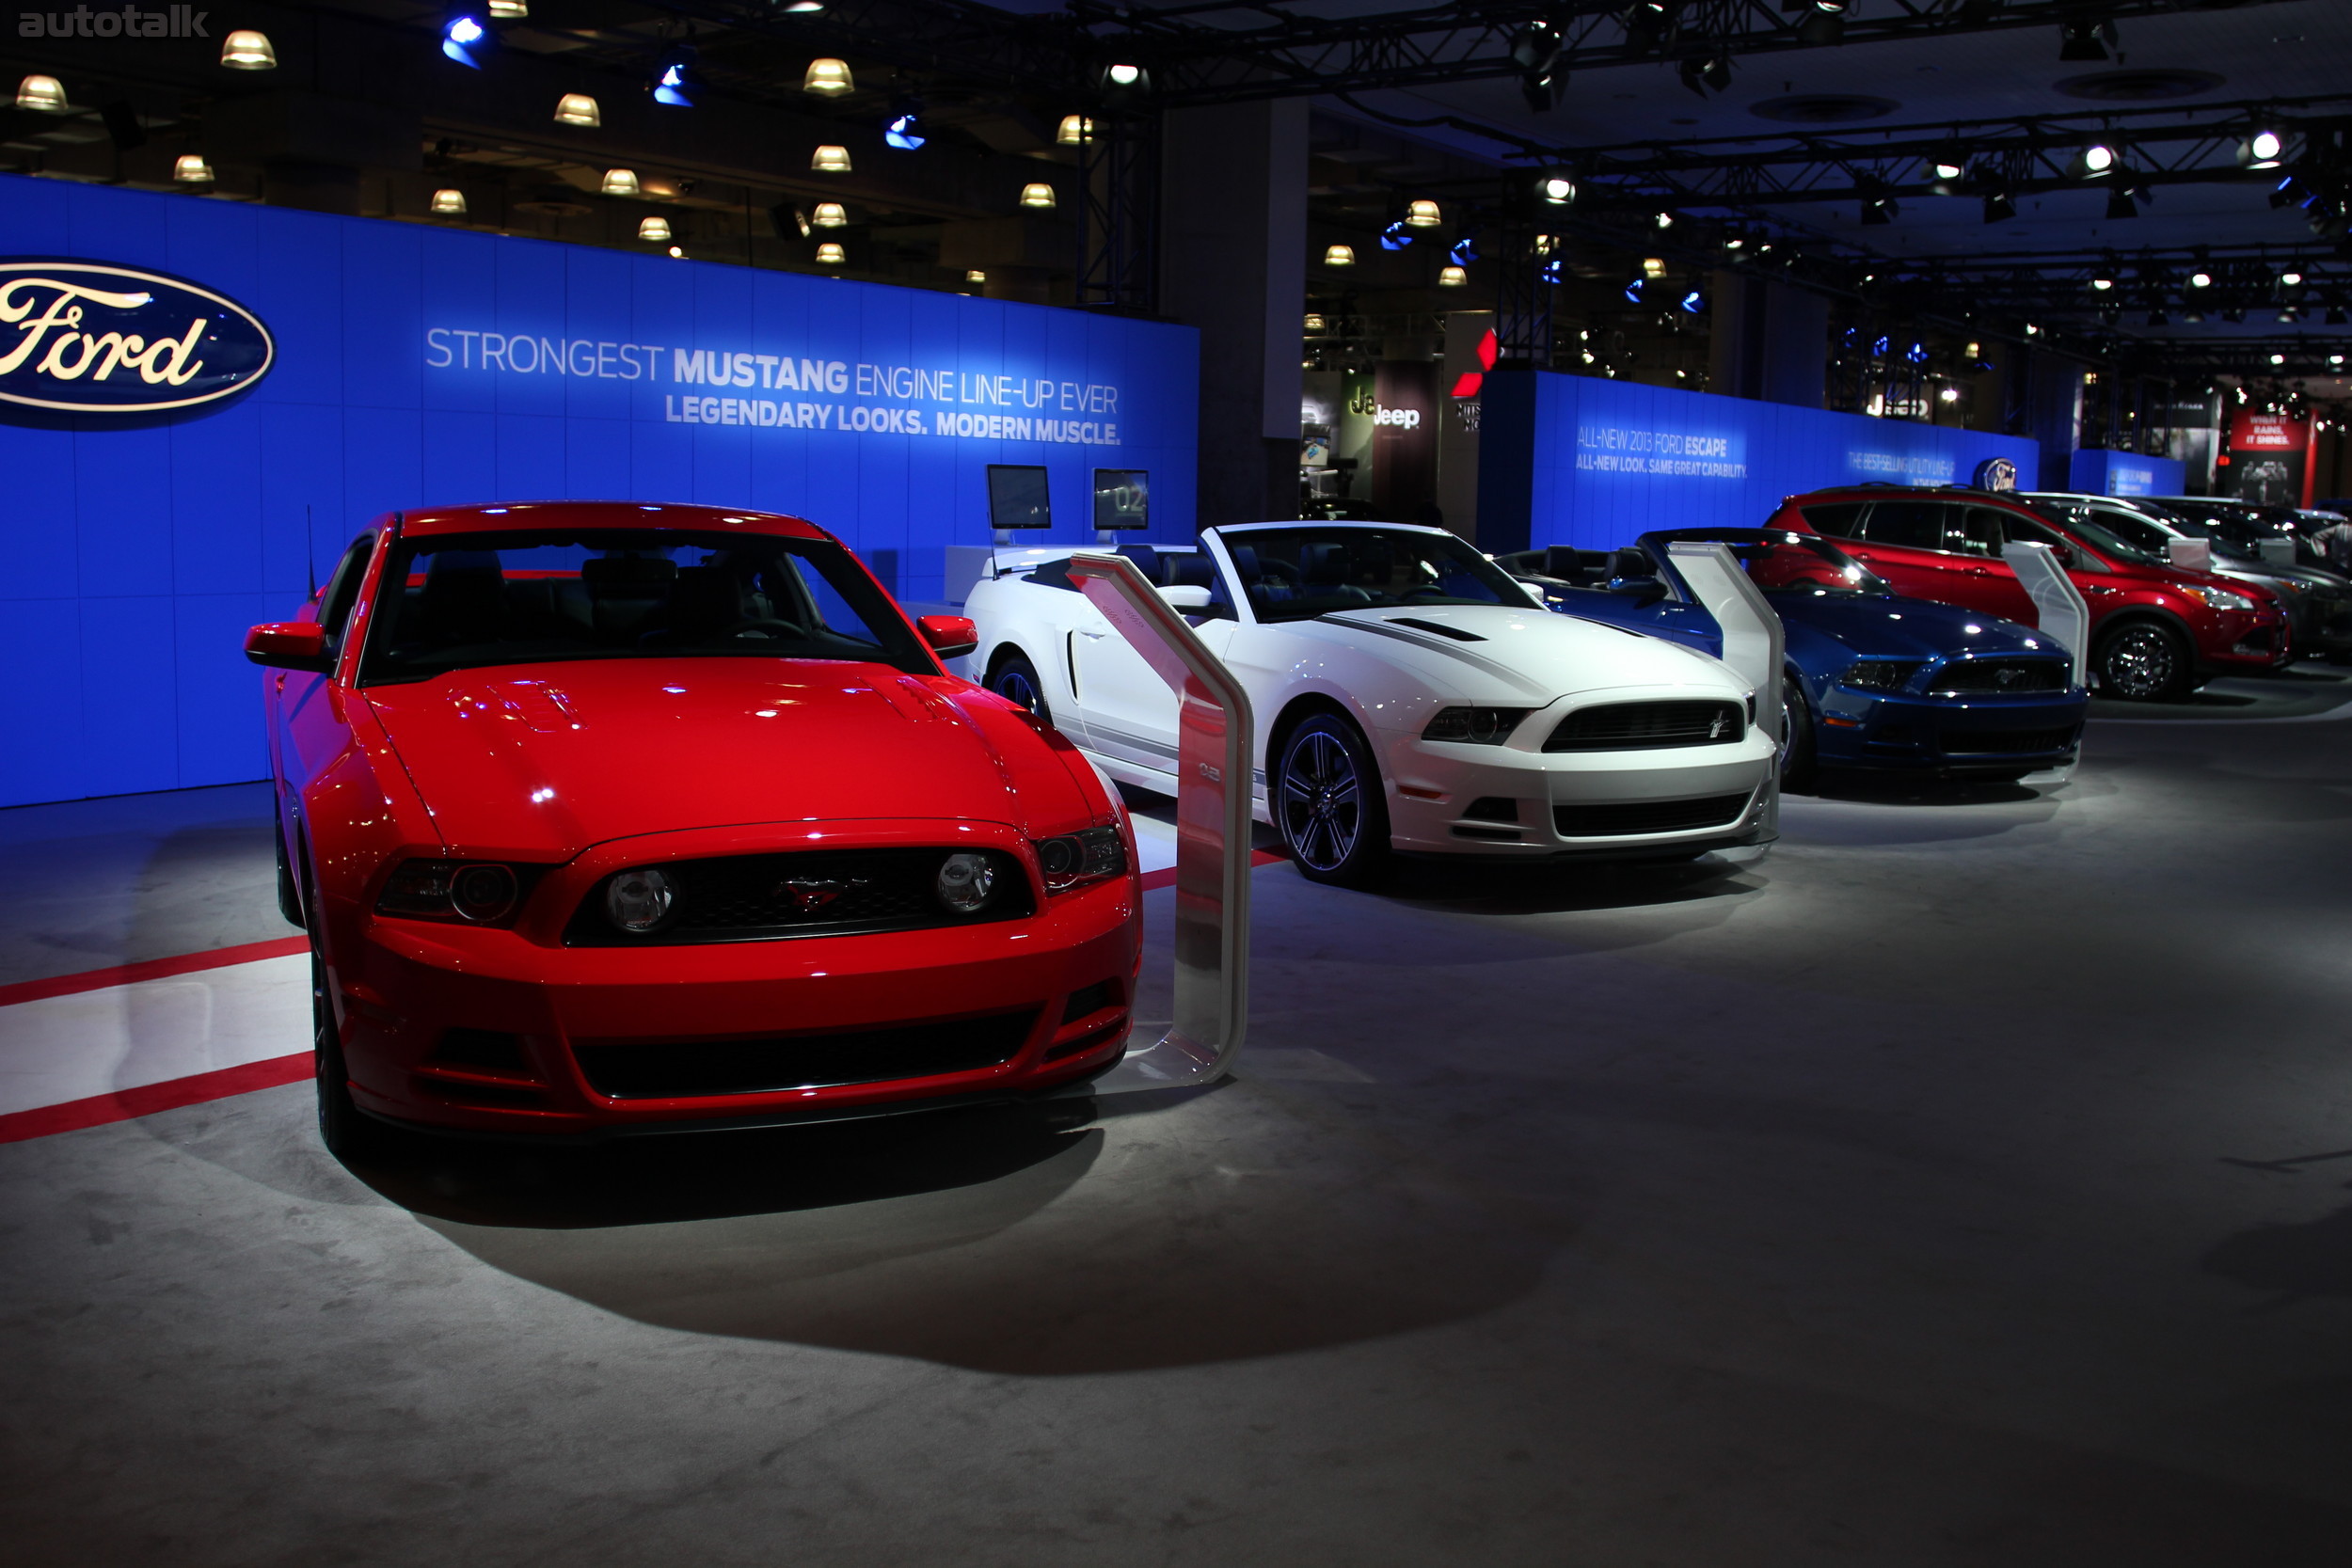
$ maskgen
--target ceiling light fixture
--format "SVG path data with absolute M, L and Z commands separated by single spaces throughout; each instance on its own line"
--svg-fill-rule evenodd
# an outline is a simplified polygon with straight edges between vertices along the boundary
M 1339 268 L 1354 266 L 1356 259 L 1353 246 L 1343 244 L 1335 244 L 1327 246 L 1323 259 L 1325 265 Z
M 446 19 L 441 35 L 441 51 L 445 56 L 470 69 L 482 70 L 482 55 L 496 45 L 496 39 L 482 17 L 461 9 Z
M 820 57 L 811 61 L 805 71 L 803 86 L 804 91 L 821 96 L 837 97 L 855 91 L 854 77 L 849 65 L 841 59 L 831 57 Z
M 2112 172 L 2117 166 L 2117 155 L 2113 148 L 2104 143 L 2092 143 L 2081 149 L 2073 160 L 2072 170 L 2076 177 L 2090 179 L 2101 178 Z
M 486 7 L 487 13 L 493 20 L 515 21 L 526 19 L 529 13 L 527 0 L 488 0 Z
M 468 211 L 467 198 L 461 190 L 453 188 L 442 188 L 435 191 L 430 201 L 430 210 L 434 214 L 453 216 L 466 214 Z
M 1537 193 L 1544 202 L 1557 206 L 1568 206 L 1576 200 L 1577 185 L 1574 178 L 1565 173 L 1553 173 L 1543 177 L 1538 181 Z
M 226 68 L 246 71 L 274 70 L 278 63 L 271 41 L 263 32 L 252 29 L 234 29 L 226 36 L 220 56 L 220 64 Z
M 1451 288 L 1467 286 L 1469 280 L 1466 269 L 1461 266 L 1450 264 L 1441 268 L 1438 279 L 1438 286 Z
M 596 128 L 600 126 L 600 110 L 597 101 L 592 96 L 582 93 L 565 93 L 561 96 L 553 117 L 556 123 L 583 128 Z
M 1325 317 L 1319 313 L 1306 313 L 1303 319 L 1303 331 L 1312 333 L 1325 331 L 1327 325 Z
M 21 110 L 46 113 L 63 113 L 68 105 L 65 90 L 57 78 L 42 74 L 29 74 L 21 79 L 14 105 Z
M 213 182 L 215 179 L 215 173 L 201 153 L 189 153 L 179 156 L 175 162 L 173 178 L 176 182 L 190 183 Z
M 964 281 L 969 284 L 985 284 L 987 277 L 986 270 L 976 268 L 966 270 L 964 277 Z
M 883 139 L 890 148 L 902 150 L 915 150 L 924 146 L 928 138 L 920 129 L 921 103 L 913 99 L 903 99 L 893 105 L 892 115 L 884 127 Z
M 1440 226 L 1442 219 L 1439 204 L 1436 200 L 1427 198 L 1415 198 L 1409 202 L 1404 221 L 1407 226 L 1415 228 L 1428 228 Z
M 845 207 L 841 203 L 829 201 L 816 203 L 811 213 L 810 221 L 813 228 L 834 228 L 845 227 L 848 222 Z
M 665 217 L 655 215 L 643 218 L 636 233 L 641 241 L 665 243 L 673 239 L 673 233 L 669 223 Z
M 2103 61 L 2109 58 L 2108 46 L 2121 44 L 2117 30 L 2112 22 L 2091 19 L 2080 19 L 2061 23 L 2061 47 L 2059 56 L 2060 62 Z
M 1061 119 L 1056 138 L 1058 145 L 1073 146 L 1088 145 L 1094 135 L 1094 123 L 1084 115 L 1071 114 Z
M 2191 274 L 2188 280 L 2191 287 L 2201 289 L 2211 287 L 2213 282 L 2212 277 L 2207 271 L 2200 270 Z
M 1043 210 L 1056 208 L 1057 199 L 1057 193 L 1051 184 L 1041 182 L 1034 182 L 1024 184 L 1019 198 L 1019 204 L 1024 208 Z
M 609 197 L 636 198 L 642 193 L 638 175 L 632 169 L 615 168 L 605 171 L 601 184 L 601 194 Z
M 2242 166 L 2254 169 L 2266 169 L 2278 166 L 2284 150 L 2283 137 L 2274 130 L 2265 128 L 2256 130 L 2241 142 L 2236 155 Z
M 853 166 L 847 148 L 837 144 L 821 144 L 814 150 L 810 166 L 813 172 L 838 173 L 850 173 Z
M 693 93 L 700 88 L 694 73 L 699 52 L 691 46 L 678 44 L 666 51 L 657 63 L 656 78 L 652 95 L 657 103 L 668 106 L 693 107 Z
M 831 265 L 844 264 L 847 259 L 845 247 L 837 242 L 825 242 L 818 245 L 815 259 L 818 264 Z

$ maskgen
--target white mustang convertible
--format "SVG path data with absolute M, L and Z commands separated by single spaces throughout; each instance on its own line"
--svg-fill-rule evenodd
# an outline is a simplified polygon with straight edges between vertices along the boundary
M 1375 876 L 1391 851 L 1511 858 L 1684 859 L 1768 838 L 1764 802 L 1775 748 L 1753 724 L 1755 693 L 1724 663 L 1669 641 L 1547 611 L 1482 554 L 1444 530 L 1379 524 L 1303 521 L 1210 528 L 1200 547 L 1122 547 L 1246 686 L 1256 716 L 1256 815 L 1276 826 L 1302 872 L 1311 879 L 1359 885 Z M 1112 778 L 1173 794 L 1177 699 L 1070 580 L 1068 550 L 1007 552 L 968 597 L 978 638 L 969 673 L 1057 726 Z

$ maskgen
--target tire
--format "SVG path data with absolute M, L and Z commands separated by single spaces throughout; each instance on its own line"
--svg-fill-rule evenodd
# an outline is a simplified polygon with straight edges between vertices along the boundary
M 308 928 L 299 891 L 286 849 L 281 805 L 275 817 L 276 832 L 275 836 L 278 906 L 282 917 L 296 928 Z
M 322 1144 L 332 1158 L 346 1164 L 368 1158 L 378 1147 L 375 1126 L 357 1108 L 350 1092 L 348 1076 L 328 990 L 327 972 L 316 932 L 312 933 L 310 945 L 312 992 L 314 1084 L 316 1092 L 318 1127 Z
M 2130 702 L 2178 702 L 2184 700 L 2195 686 L 2192 652 L 2181 635 L 2154 621 L 2135 621 L 2111 630 L 2097 641 L 2090 663 L 2105 695 Z
M 1335 715 L 1319 713 L 1306 720 L 1286 737 L 1271 791 L 1277 826 L 1291 858 L 1308 880 L 1345 887 L 1368 887 L 1380 880 L 1391 863 L 1390 828 L 1382 778 L 1367 743 L 1352 721 Z
M 1014 703 L 1030 713 L 1042 723 L 1051 724 L 1052 719 L 1037 670 L 1028 658 L 1018 650 L 1010 650 L 1001 657 L 986 683 L 988 689 Z
M 1813 720 L 1801 684 L 1795 676 L 1785 673 L 1782 688 L 1784 734 L 1779 753 L 1782 789 L 1802 792 L 1811 790 L 1818 777 Z

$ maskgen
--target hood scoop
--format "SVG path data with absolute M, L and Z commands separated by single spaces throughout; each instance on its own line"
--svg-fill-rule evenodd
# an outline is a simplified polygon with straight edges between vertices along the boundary
M 1462 642 L 1481 642 L 1488 640 L 1483 636 L 1455 627 L 1412 617 L 1387 617 L 1388 624 L 1406 626 Z

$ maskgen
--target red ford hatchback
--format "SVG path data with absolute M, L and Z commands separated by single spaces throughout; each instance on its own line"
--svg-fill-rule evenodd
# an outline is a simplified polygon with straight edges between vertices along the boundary
M 2092 619 L 2089 665 L 2094 683 L 2105 695 L 2142 701 L 2177 700 L 2215 674 L 2275 670 L 2292 657 L 2285 617 L 2273 595 L 2256 584 L 2185 570 L 2087 520 L 2048 516 L 2007 494 L 1963 489 L 1925 490 L 1862 486 L 1809 493 L 1786 499 L 1769 526 L 1829 534 L 1903 595 L 1940 601 L 2029 625 L 2038 617 L 2026 590 L 1999 554 L 2004 544 L 2023 541 L 2051 546 L 2087 601 Z

